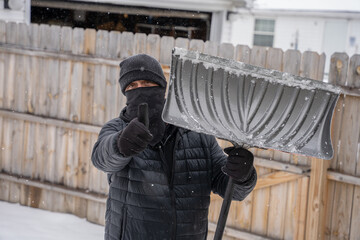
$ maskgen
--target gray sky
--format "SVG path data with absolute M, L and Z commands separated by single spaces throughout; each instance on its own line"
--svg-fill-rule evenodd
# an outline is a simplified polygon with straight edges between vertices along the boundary
M 297 9 L 318 10 L 328 10 L 351 11 L 360 11 L 360 0 L 256 0 L 254 5 L 256 8 L 277 9 Z

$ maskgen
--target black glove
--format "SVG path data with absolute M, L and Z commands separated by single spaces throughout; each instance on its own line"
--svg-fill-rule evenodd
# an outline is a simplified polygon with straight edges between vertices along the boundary
M 225 153 L 229 154 L 228 155 L 228 158 L 226 164 L 222 167 L 222 171 L 227 175 L 238 181 L 243 182 L 249 179 L 252 173 L 254 168 L 253 165 L 254 157 L 252 153 L 246 149 L 239 147 L 230 147 L 224 149 Z
M 138 117 L 131 120 L 127 127 L 120 133 L 117 141 L 117 145 L 120 152 L 122 154 L 126 157 L 132 156 L 137 154 L 143 151 L 147 146 L 153 137 L 148 128 L 149 121 L 148 116 L 147 104 L 145 105 L 139 105 L 138 113 Z

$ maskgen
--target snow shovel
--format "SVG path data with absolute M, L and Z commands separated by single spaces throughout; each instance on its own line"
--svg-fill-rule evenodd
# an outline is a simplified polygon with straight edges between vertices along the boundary
M 324 159 L 331 159 L 333 154 L 330 132 L 331 122 L 333 111 L 340 93 L 340 89 L 332 85 L 278 71 L 258 67 L 228 59 L 221 58 L 179 48 L 174 48 L 172 54 L 170 79 L 167 97 L 162 116 L 165 122 L 197 132 L 204 133 L 232 142 L 235 146 L 267 148 Z M 230 177 L 224 198 L 214 239 L 221 239 L 224 229 L 231 201 L 233 185 Z

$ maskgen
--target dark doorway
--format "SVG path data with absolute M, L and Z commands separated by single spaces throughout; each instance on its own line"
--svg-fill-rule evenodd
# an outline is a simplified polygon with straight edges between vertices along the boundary
M 161 36 L 184 37 L 184 38 L 195 39 L 209 40 L 210 25 L 211 13 L 194 12 L 164 9 L 158 9 L 139 7 L 134 7 L 104 4 L 98 4 L 82 2 L 58 1 L 43 1 L 37 0 L 32 2 L 31 11 L 31 22 L 36 23 L 76 27 L 100 29 L 111 31 L 115 30 L 120 32 L 127 31 L 135 33 L 157 34 Z

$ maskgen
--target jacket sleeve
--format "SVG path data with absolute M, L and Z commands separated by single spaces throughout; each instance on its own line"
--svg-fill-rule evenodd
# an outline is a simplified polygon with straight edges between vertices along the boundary
M 124 157 L 119 151 L 117 145 L 117 140 L 119 135 L 121 131 L 119 124 L 115 118 L 104 125 L 99 134 L 98 139 L 93 148 L 92 153 L 91 159 L 94 166 L 99 169 L 105 172 L 109 173 L 116 172 L 121 170 L 128 164 L 132 157 Z
M 210 146 L 212 166 L 212 191 L 218 194 L 222 197 L 224 196 L 229 178 L 226 174 L 223 173 L 221 169 L 226 163 L 227 157 L 219 145 L 214 137 L 211 137 L 210 142 Z M 243 182 L 239 182 L 235 180 L 233 181 L 234 185 L 234 189 L 232 199 L 241 201 L 245 199 L 255 187 L 257 180 L 257 174 L 255 168 L 253 168 L 252 173 L 249 178 Z

